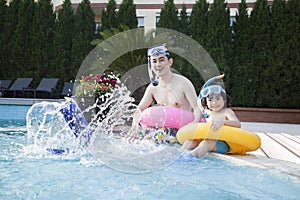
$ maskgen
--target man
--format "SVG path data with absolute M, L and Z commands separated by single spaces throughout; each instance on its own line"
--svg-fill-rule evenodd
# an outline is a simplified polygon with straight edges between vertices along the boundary
M 173 63 L 173 58 L 170 57 L 170 53 L 164 45 L 158 45 L 152 47 L 148 49 L 148 59 L 149 75 L 151 80 L 151 84 L 147 87 L 143 97 L 138 105 L 135 113 L 133 119 L 132 128 L 129 135 L 130 135 L 129 142 L 133 139 L 138 137 L 137 131 L 135 131 L 138 125 L 140 117 L 141 112 L 150 106 L 154 100 L 155 100 L 158 105 L 163 106 L 170 106 L 193 112 L 194 116 L 194 122 L 199 122 L 202 115 L 198 107 L 197 102 L 197 95 L 194 87 L 190 80 L 183 76 L 172 72 L 171 67 Z M 155 74 L 155 78 L 153 77 L 152 72 Z

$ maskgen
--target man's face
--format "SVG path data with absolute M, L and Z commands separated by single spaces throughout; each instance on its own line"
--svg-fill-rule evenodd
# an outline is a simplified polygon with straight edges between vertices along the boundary
M 151 60 L 151 65 L 152 69 L 157 76 L 162 75 L 171 69 L 170 68 L 170 67 L 172 63 L 172 59 L 171 58 L 169 59 L 164 55 L 160 55 L 156 56 L 151 56 L 150 62 Z

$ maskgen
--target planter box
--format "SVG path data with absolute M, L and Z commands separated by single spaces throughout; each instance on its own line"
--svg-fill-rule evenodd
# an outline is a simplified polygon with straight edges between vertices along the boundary
M 234 111 L 241 122 L 257 122 L 278 123 L 283 123 L 300 124 L 300 109 L 287 109 L 267 108 L 255 108 L 235 107 L 231 107 L 233 111 Z

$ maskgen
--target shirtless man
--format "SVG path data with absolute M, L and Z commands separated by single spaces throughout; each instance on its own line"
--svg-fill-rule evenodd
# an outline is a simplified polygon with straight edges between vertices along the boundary
M 165 106 L 171 106 L 179 108 L 190 111 L 194 113 L 194 122 L 199 122 L 202 114 L 197 104 L 197 95 L 194 87 L 190 80 L 183 76 L 172 72 L 171 67 L 173 63 L 173 59 L 170 57 L 170 53 L 164 45 L 158 45 L 148 49 L 149 68 L 150 78 L 152 82 L 147 88 L 142 99 L 139 104 L 133 118 L 132 128 L 129 134 L 129 141 L 133 139 L 139 137 L 135 130 L 138 125 L 140 117 L 141 112 L 150 106 L 155 99 L 158 105 Z M 156 79 L 152 76 L 152 71 L 154 72 Z

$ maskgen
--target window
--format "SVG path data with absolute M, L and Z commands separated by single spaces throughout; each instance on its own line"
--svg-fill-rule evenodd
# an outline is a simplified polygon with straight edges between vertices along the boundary
M 99 33 L 101 25 L 100 23 L 96 23 L 95 26 L 95 35 L 97 35 Z
M 144 17 L 137 17 L 138 23 L 138 27 L 140 28 L 144 28 Z
M 156 24 L 159 22 L 160 18 L 160 14 L 158 14 L 160 13 L 156 14 Z
M 230 26 L 232 27 L 234 22 L 236 22 L 236 17 L 234 16 L 230 16 Z

